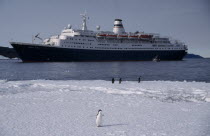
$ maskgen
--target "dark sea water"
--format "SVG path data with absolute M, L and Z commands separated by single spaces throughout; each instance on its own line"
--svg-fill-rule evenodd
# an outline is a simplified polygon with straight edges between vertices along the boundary
M 186 80 L 187 81 L 201 81 L 210 82 L 210 59 L 186 59 L 182 61 L 168 61 L 154 62 L 150 61 L 134 62 L 70 62 L 62 63 L 64 62 L 44 63 L 22 63 L 21 60 L 0 60 L 0 80 L 35 80 L 39 79 L 54 80 L 111 80 L 112 77 L 118 78 L 122 77 L 122 80 L 130 80 L 135 81 L 140 75 L 142 78 L 142 80 L 149 81 L 157 80 L 182 81 Z

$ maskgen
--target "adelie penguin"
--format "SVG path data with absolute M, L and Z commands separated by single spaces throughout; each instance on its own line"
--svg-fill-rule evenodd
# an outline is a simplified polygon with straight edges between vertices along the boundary
M 98 113 L 96 117 L 96 125 L 97 127 L 101 127 L 102 125 L 102 116 L 103 116 L 101 108 L 100 110 L 99 108 Z

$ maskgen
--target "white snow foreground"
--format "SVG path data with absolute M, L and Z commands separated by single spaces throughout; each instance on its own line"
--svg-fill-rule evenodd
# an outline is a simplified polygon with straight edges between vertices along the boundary
M 210 83 L 198 82 L 181 82 L 159 81 L 146 81 L 139 83 L 131 81 L 122 82 L 122 84 L 115 83 L 111 85 L 111 81 L 103 81 L 99 80 L 91 81 L 54 81 L 44 80 L 22 81 L 8 81 L 0 80 L 0 136 L 56 136 L 60 135 L 65 136 L 101 136 L 105 135 L 110 136 L 193 136 L 203 136 L 210 135 Z M 102 127 L 98 128 L 95 123 L 97 110 L 102 108 L 104 116 L 103 118 L 104 122 Z

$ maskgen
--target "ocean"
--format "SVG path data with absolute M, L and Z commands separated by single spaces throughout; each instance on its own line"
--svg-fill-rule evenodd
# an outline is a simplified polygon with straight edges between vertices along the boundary
M 126 62 L 67 62 L 63 62 L 31 63 L 22 63 L 21 60 L 0 60 L 0 80 L 7 80 L 11 81 L 24 80 L 37 80 L 41 79 L 48 80 L 110 80 L 115 77 L 117 81 L 120 77 L 124 81 L 136 81 L 141 75 L 141 80 L 148 81 L 160 80 L 165 81 L 191 81 L 206 82 L 210 82 L 210 59 L 186 59 L 182 61 L 166 61 L 156 62 L 148 61 Z

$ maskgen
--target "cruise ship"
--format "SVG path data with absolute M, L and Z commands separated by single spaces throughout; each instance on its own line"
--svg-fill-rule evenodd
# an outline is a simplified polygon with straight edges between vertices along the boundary
M 88 30 L 87 27 L 87 14 L 81 14 L 82 20 L 82 29 L 73 29 L 70 24 L 66 27 L 62 31 L 60 35 L 52 36 L 44 40 L 39 44 L 35 43 L 10 42 L 10 43 L 16 51 L 23 62 L 58 62 L 89 61 L 152 61 L 155 57 L 162 61 L 165 60 L 169 61 L 176 60 L 182 60 L 187 53 L 187 46 L 181 42 L 172 39 L 168 37 L 163 37 L 158 34 L 141 32 L 137 31 L 132 33 L 133 32 L 126 32 L 123 26 L 121 19 L 115 19 L 114 24 L 113 31 L 101 31 L 99 26 L 96 27 L 96 31 Z M 38 35 L 34 37 L 41 39 Z

